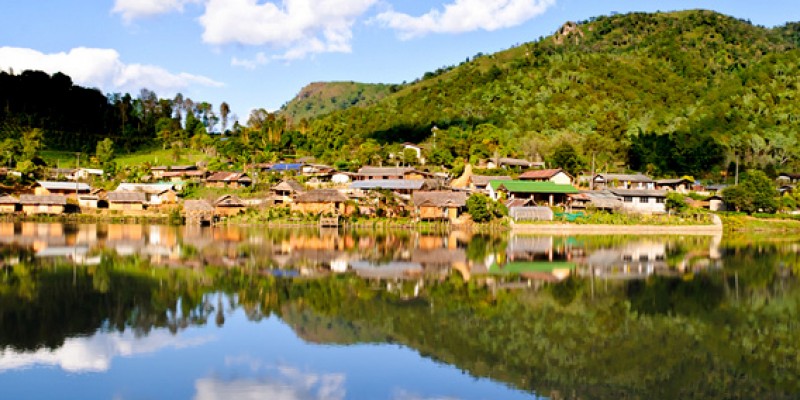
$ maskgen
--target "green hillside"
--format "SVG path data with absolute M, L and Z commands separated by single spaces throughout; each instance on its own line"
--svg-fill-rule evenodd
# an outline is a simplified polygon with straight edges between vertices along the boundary
M 299 150 L 334 162 L 343 154 L 353 155 L 349 161 L 357 164 L 369 162 L 370 152 L 404 141 L 422 142 L 433 162 L 454 165 L 461 159 L 508 155 L 557 161 L 574 149 L 577 169 L 589 166 L 593 155 L 599 169 L 613 169 L 616 164 L 660 175 L 675 174 L 721 177 L 737 154 L 743 165 L 770 170 L 793 168 L 800 156 L 798 144 L 800 53 L 797 48 L 797 23 L 771 30 L 710 11 L 686 11 L 667 13 L 636 13 L 595 18 L 589 21 L 564 24 L 554 35 L 491 55 L 482 55 L 460 65 L 433 72 L 373 105 L 333 112 L 313 121 Z M 438 128 L 435 147 L 431 133 L 434 125 Z
M 304 119 L 309 119 L 335 111 L 353 107 L 368 106 L 387 96 L 398 85 L 373 84 L 350 82 L 316 82 L 308 85 L 301 90 L 295 98 L 285 104 L 279 112 L 290 121 L 300 121 Z

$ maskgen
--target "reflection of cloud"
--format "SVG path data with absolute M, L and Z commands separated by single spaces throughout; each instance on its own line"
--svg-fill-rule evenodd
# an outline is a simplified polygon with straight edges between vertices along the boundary
M 195 400 L 236 399 L 308 400 L 341 400 L 345 398 L 346 391 L 344 386 L 345 378 L 344 374 L 333 373 L 329 374 L 321 374 L 304 372 L 292 367 L 280 366 L 270 369 L 274 372 L 265 378 L 257 379 L 253 378 L 245 379 L 226 380 L 215 377 L 198 379 L 195 384 L 196 391 Z M 226 364 L 243 364 L 249 366 L 253 369 L 259 369 L 262 362 L 247 357 L 226 359 Z
M 57 365 L 67 372 L 100 372 L 108 370 L 112 359 L 119 356 L 125 357 L 140 354 L 155 352 L 164 348 L 183 348 L 197 346 L 210 341 L 211 337 L 188 339 L 183 339 L 166 331 L 158 331 L 144 337 L 137 338 L 133 333 L 99 333 L 90 337 L 70 338 L 65 341 L 64 345 L 55 350 L 41 349 L 34 352 L 21 352 L 11 349 L 0 350 L 0 372 L 38 365 Z
M 439 396 L 435 397 L 427 397 L 406 391 L 402 389 L 395 390 L 393 395 L 392 400 L 458 400 L 458 398 L 454 397 Z

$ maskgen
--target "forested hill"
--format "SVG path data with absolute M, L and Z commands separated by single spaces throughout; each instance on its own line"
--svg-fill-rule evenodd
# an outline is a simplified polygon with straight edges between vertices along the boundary
M 375 103 L 397 88 L 397 85 L 374 84 L 351 82 L 316 82 L 308 85 L 301 90 L 297 96 L 281 107 L 280 114 L 285 116 L 289 122 L 298 122 L 304 119 L 309 119 L 338 110 L 342 110 L 350 107 L 367 106 Z
M 686 11 L 667 13 L 638 13 L 601 17 L 577 23 L 567 23 L 550 36 L 491 55 L 479 55 L 457 66 L 442 68 L 403 88 L 372 106 L 333 112 L 312 122 L 302 149 L 327 160 L 338 160 L 340 154 L 352 154 L 358 163 L 376 148 L 386 148 L 386 143 L 423 142 L 432 154 L 429 160 L 447 165 L 457 163 L 456 159 L 504 155 L 551 159 L 575 150 L 573 170 L 588 166 L 593 154 L 601 170 L 623 162 L 630 168 L 658 174 L 719 174 L 737 154 L 747 166 L 786 169 L 796 163 L 800 154 L 798 136 L 800 56 L 797 23 L 770 29 L 709 11 Z M 435 149 L 431 132 L 434 125 L 438 128 Z

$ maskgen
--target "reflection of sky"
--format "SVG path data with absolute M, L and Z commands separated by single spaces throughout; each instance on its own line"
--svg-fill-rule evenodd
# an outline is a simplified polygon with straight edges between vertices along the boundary
M 330 400 L 361 399 L 417 400 L 532 399 L 532 394 L 512 390 L 501 384 L 485 379 L 477 379 L 452 366 L 421 357 L 415 350 L 392 344 L 377 344 L 344 346 L 311 344 L 300 339 L 289 326 L 274 316 L 255 322 L 248 320 L 241 309 L 228 314 L 223 327 L 211 323 L 200 327 L 192 326 L 173 335 L 164 329 L 155 329 L 145 336 L 138 337 L 133 333 L 98 333 L 90 337 L 68 339 L 62 348 L 23 353 L 6 350 L 0 356 L 0 385 L 3 398 L 45 399 L 64 398 L 63 393 L 80 393 L 80 399 L 122 399 L 163 398 L 206 400 L 225 399 Z
M 57 366 L 68 372 L 104 372 L 109 370 L 113 357 L 127 357 L 140 354 L 153 353 L 165 348 L 183 348 L 197 346 L 208 341 L 211 337 L 203 338 L 187 339 L 172 335 L 165 331 L 156 331 L 147 336 L 136 338 L 132 332 L 120 333 L 101 332 L 89 337 L 68 338 L 63 345 L 57 349 L 53 350 L 43 348 L 33 352 L 21 352 L 11 349 L 0 350 L 0 373 L 11 370 L 30 367 L 40 365 Z

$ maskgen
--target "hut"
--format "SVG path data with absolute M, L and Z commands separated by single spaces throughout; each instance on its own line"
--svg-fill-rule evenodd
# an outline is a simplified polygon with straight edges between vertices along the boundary
M 425 220 L 438 219 L 443 219 L 452 221 L 456 220 L 465 209 L 467 196 L 465 192 L 439 191 L 419 191 L 413 193 L 412 199 L 418 218 Z
M 20 197 L 20 203 L 22 206 L 22 210 L 26 215 L 45 214 L 58 215 L 64 213 L 67 204 L 66 197 L 58 195 L 31 195 L 27 194 Z
M 128 211 L 143 211 L 147 200 L 146 194 L 142 192 L 110 192 L 108 195 L 109 210 Z
M 227 194 L 220 197 L 214 202 L 214 206 L 216 214 L 221 216 L 225 216 L 236 215 L 241 213 L 245 210 L 246 206 L 245 202 L 237 196 L 231 194 Z
M 275 203 L 280 204 L 288 204 L 293 202 L 295 196 L 301 193 L 305 192 L 305 187 L 301 184 L 294 180 L 288 179 L 276 185 L 271 189 L 275 196 Z
M 318 189 L 299 194 L 295 199 L 291 207 L 293 211 L 297 211 L 312 214 L 345 214 L 345 204 L 348 199 L 337 190 L 333 189 Z
M 20 203 L 18 199 L 12 196 L 8 195 L 0 196 L 0 214 L 15 213 L 20 208 Z
M 225 188 L 231 188 L 233 189 L 245 187 L 249 187 L 252 183 L 252 179 L 246 173 L 238 172 L 233 172 L 221 171 L 219 172 L 215 172 L 206 179 L 206 185 L 210 187 Z
M 208 225 L 213 222 L 215 215 L 215 208 L 205 200 L 186 200 L 183 205 L 183 216 L 187 224 L 198 225 Z
M 79 194 L 86 194 L 90 192 L 91 188 L 90 186 L 84 183 L 72 182 L 37 181 L 34 191 L 34 195 L 58 195 L 65 196 Z

